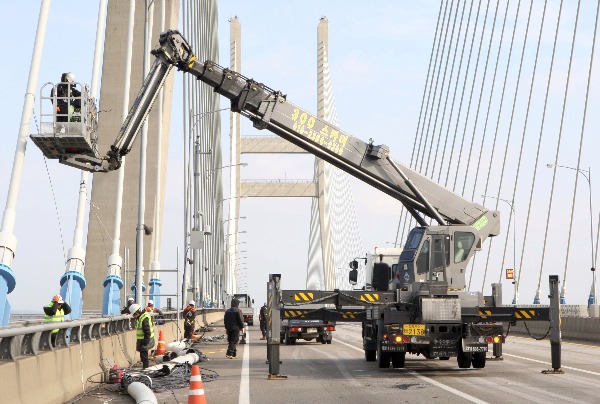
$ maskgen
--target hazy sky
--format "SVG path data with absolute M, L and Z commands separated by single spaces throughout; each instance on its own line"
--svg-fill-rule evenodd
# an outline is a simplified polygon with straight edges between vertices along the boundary
M 298 1 L 219 1 L 220 65 L 229 65 L 229 18 L 238 16 L 242 29 L 242 74 L 285 93 L 292 102 L 316 113 L 316 28 L 321 16 L 329 19 L 329 62 L 340 127 L 355 136 L 390 146 L 392 157 L 406 164 L 410 163 L 440 2 L 436 1 Z M 45 162 L 40 151 L 29 141 L 16 218 L 17 254 L 13 268 L 18 284 L 9 298 L 14 309 L 40 310 L 50 296 L 58 292 L 67 249 L 72 245 L 80 172 L 52 161 Z M 310 199 L 245 198 L 241 205 L 239 229 L 248 232 L 240 235 L 240 264 L 246 274 L 246 291 L 260 304 L 265 301 L 268 273 L 282 273 L 283 289 L 304 288 L 308 250 Z M 0 13 L 6 17 L 0 31 L 5 41 L 5 59 L 0 68 L 4 82 L 0 107 L 2 146 L 0 150 L 0 208 L 4 209 L 37 23 L 40 2 L 5 2 L 0 2 Z M 58 81 L 63 71 L 74 71 L 79 82 L 90 83 L 96 26 L 97 2 L 57 0 L 52 2 L 36 95 L 35 114 L 39 114 L 39 87 L 44 83 Z M 176 77 L 166 204 L 164 215 L 161 267 L 175 267 L 177 247 L 181 247 L 183 217 L 181 163 L 183 158 L 180 79 Z M 376 246 L 389 246 L 395 239 L 401 203 L 357 181 L 351 180 L 364 252 Z M 570 252 L 568 303 L 585 304 L 590 287 L 588 187 L 584 179 L 580 178 L 573 238 L 576 244 Z M 542 284 L 543 296 L 547 295 L 547 274 L 556 273 L 562 276 L 574 178 L 571 172 L 558 171 L 553 216 L 566 220 L 551 228 Z M 243 156 L 242 179 L 312 179 L 313 157 L 303 156 Z M 559 164 L 576 166 L 581 118 L 572 118 Z M 544 233 L 548 196 L 540 193 L 530 226 L 529 236 L 538 251 Z M 537 283 L 540 261 L 539 252 L 524 263 L 528 268 L 521 285 L 520 302 L 531 303 Z M 525 189 L 515 204 L 517 261 L 519 257 L 529 192 Z M 554 161 L 555 145 L 551 143 L 539 164 L 539 189 L 549 190 L 553 171 L 544 166 Z M 576 107 L 581 113 L 587 68 L 584 55 L 575 72 L 579 81 L 572 87 L 580 100 Z M 594 130 L 592 126 L 587 137 L 581 167 L 593 166 Z M 493 268 L 486 281 L 485 294 L 490 294 L 489 283 L 498 281 L 501 253 L 490 257 Z M 567 70 L 558 71 L 554 99 L 561 100 Z M 229 114 L 223 114 L 223 153 L 229 152 Z M 510 121 L 510 106 L 505 106 L 500 133 L 506 135 Z M 563 66 L 568 62 L 569 32 L 561 40 Z M 269 134 L 258 132 L 243 118 L 242 135 Z M 165 277 L 164 293 L 175 291 L 174 280 Z M 546 67 L 536 85 L 543 92 L 548 71 Z M 531 163 L 535 156 L 535 146 L 529 145 L 525 158 Z M 482 275 L 477 269 L 473 289 L 481 289 Z M 505 283 L 505 301 L 512 299 L 512 285 Z M 551 21 L 546 34 L 550 42 L 555 22 Z M 503 203 L 497 207 L 507 219 L 508 207 Z M 495 240 L 496 248 L 504 246 L 504 234 Z M 477 187 L 476 200 L 480 204 L 483 185 Z M 553 135 L 557 134 L 558 122 L 552 121 Z M 36 133 L 36 122 L 32 121 L 29 133 Z M 505 257 L 512 262 L 512 246 Z M 509 151 L 515 155 L 519 152 L 514 144 Z M 532 128 L 539 130 L 539 115 Z M 221 98 L 221 109 L 230 106 Z M 477 265 L 483 265 L 486 256 L 480 258 Z M 528 89 L 530 79 L 520 85 Z M 534 100 L 539 111 L 541 98 Z M 594 204 L 594 221 L 599 212 Z M 504 152 L 496 150 L 494 160 Z M 497 111 L 490 121 L 496 123 Z M 587 123 L 598 124 L 595 117 Z M 573 19 L 565 16 L 566 24 Z

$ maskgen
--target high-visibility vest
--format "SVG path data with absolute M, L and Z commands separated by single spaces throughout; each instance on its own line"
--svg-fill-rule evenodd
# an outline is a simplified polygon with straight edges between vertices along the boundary
M 143 340 L 144 338 L 143 325 L 143 321 L 146 317 L 149 321 L 150 333 L 150 338 L 154 338 L 154 330 L 153 323 L 151 317 L 148 313 L 149 312 L 144 311 L 138 318 L 137 320 L 136 327 L 137 331 L 136 332 L 136 336 L 137 340 Z
M 45 315 L 45 321 L 46 323 L 53 322 L 63 322 L 64 320 L 64 310 L 61 308 L 57 308 L 56 314 L 54 316 L 50 316 L 46 314 Z M 50 303 L 45 307 L 49 307 L 52 308 L 54 303 L 52 303 L 54 302 Z M 58 333 L 59 329 L 55 329 L 51 332 L 54 334 L 54 333 Z

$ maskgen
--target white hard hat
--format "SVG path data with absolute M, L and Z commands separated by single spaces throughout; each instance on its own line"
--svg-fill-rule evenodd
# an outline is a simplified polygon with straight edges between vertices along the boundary
M 134 298 L 132 297 L 130 297 L 126 300 L 129 302 L 133 302 L 134 300 Z
M 129 311 L 132 315 L 139 310 L 140 310 L 140 305 L 134 303 L 129 307 Z
M 191 300 L 187 303 L 190 305 L 195 305 L 195 301 L 193 300 Z
M 153 300 L 148 300 L 148 305 L 153 305 L 154 304 Z
M 75 82 L 76 78 L 74 73 L 70 72 L 69 71 L 66 75 L 66 81 L 70 83 L 71 83 Z

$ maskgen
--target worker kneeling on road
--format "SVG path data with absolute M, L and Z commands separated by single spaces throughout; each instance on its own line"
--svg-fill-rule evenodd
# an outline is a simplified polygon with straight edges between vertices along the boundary
M 228 343 L 228 348 L 226 354 L 226 358 L 233 359 L 236 355 L 236 346 L 239 340 L 240 330 L 244 328 L 243 316 L 241 311 L 239 308 L 239 300 L 233 299 L 231 302 L 231 308 L 226 311 L 224 317 L 224 323 L 227 335 Z
M 71 308 L 63 299 L 61 295 L 55 295 L 50 303 L 43 308 L 45 315 L 45 322 L 64 322 L 64 316 L 71 313 Z M 51 338 L 51 343 L 54 348 L 57 336 L 59 329 L 57 328 L 52 331 Z
M 149 360 L 148 351 L 153 348 L 155 343 L 154 334 L 154 327 L 150 316 L 139 304 L 132 304 L 130 307 L 130 312 L 136 320 L 136 350 L 140 352 L 140 358 L 142 362 L 143 369 L 146 369 L 149 365 Z

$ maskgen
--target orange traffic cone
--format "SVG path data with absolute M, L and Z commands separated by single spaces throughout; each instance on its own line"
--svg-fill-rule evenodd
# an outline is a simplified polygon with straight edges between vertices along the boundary
M 166 345 L 164 339 L 164 335 L 162 330 L 160 330 L 159 335 L 159 337 L 156 351 L 155 352 L 155 356 L 164 355 L 166 352 Z
M 206 398 L 204 394 L 204 391 L 200 368 L 197 364 L 192 366 L 190 381 L 190 386 L 188 398 L 188 404 L 206 404 Z

